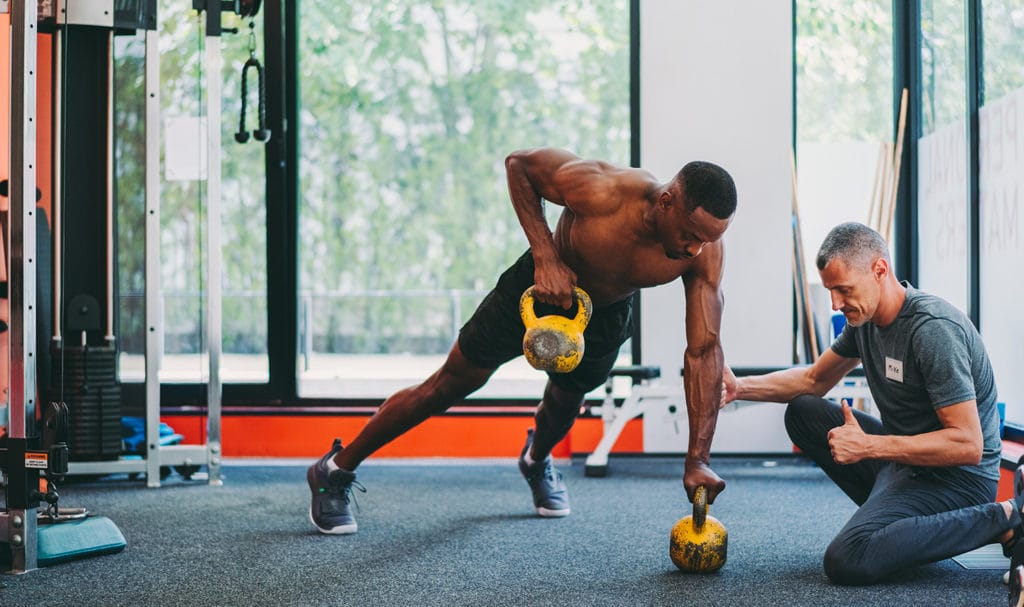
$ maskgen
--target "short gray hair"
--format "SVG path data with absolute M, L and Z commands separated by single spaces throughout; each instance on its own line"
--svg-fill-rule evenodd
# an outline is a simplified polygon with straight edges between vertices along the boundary
M 855 222 L 848 222 L 839 225 L 832 229 L 825 238 L 817 254 L 816 264 L 819 271 L 823 270 L 834 258 L 839 258 L 849 266 L 869 265 L 875 259 L 880 257 L 891 263 L 889 256 L 889 248 L 885 240 L 878 232 L 863 224 Z

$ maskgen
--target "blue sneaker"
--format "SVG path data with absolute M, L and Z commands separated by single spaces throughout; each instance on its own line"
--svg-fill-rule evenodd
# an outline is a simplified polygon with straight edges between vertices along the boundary
M 307 469 L 307 479 L 311 492 L 310 519 L 319 531 L 326 534 L 354 534 L 357 530 L 357 523 L 350 511 L 351 491 L 356 489 L 365 493 L 365 488 L 355 481 L 356 473 L 344 470 L 328 471 L 327 462 L 342 450 L 341 440 L 336 438 L 330 451 Z
M 532 465 L 527 465 L 525 458 L 532 444 L 534 430 L 529 428 L 526 442 L 521 453 L 518 463 L 521 472 L 531 488 L 534 503 L 537 513 L 542 517 L 563 517 L 570 514 L 570 508 L 567 488 L 561 475 L 554 466 L 550 455 L 543 460 Z

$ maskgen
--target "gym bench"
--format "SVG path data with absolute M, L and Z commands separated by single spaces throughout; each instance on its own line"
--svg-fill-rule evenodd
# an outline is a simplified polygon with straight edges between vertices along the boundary
M 584 474 L 588 477 L 603 477 L 607 475 L 609 453 L 629 421 L 641 416 L 647 411 L 666 410 L 674 414 L 678 411 L 685 412 L 686 403 L 681 380 L 675 382 L 665 381 L 652 381 L 661 377 L 661 369 L 657 366 L 631 365 L 612 368 L 605 383 L 605 395 L 600 406 L 588 407 L 589 414 L 599 414 L 603 422 L 602 437 L 595 449 L 586 457 Z M 836 400 L 847 399 L 864 404 L 858 407 L 870 412 L 872 398 L 863 376 L 863 371 L 858 367 L 826 394 L 825 398 Z M 634 383 L 629 394 L 617 407 L 613 391 L 615 377 L 630 377 Z M 764 374 L 780 368 L 734 368 L 734 373 L 739 376 Z M 750 405 L 763 404 L 749 401 L 736 401 L 722 408 L 720 412 L 735 411 Z

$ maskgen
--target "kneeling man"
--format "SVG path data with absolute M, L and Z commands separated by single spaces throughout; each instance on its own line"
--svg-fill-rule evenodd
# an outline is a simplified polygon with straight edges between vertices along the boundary
M 829 578 L 838 584 L 872 584 L 903 568 L 940 560 L 1001 540 L 1009 553 L 1021 531 L 1021 497 L 995 504 L 1001 453 L 996 388 L 990 362 L 979 334 L 966 316 L 945 300 L 918 290 L 894 276 L 886 242 L 877 232 L 862 224 L 848 223 L 835 227 L 825 238 L 815 261 L 824 286 L 830 291 L 833 309 L 843 312 L 848 324 L 832 346 L 809 367 L 797 367 L 760 376 L 736 377 L 727 368 L 723 380 L 723 405 L 734 400 L 786 402 L 785 425 L 792 442 L 813 461 L 860 507 L 824 552 L 824 569 Z M 821 398 L 858 364 L 862 366 L 881 419 Z

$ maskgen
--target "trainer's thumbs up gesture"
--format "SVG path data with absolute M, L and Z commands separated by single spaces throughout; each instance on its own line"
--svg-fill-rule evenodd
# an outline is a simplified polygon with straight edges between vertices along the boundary
M 864 459 L 868 451 L 868 442 L 870 438 L 861 428 L 855 417 L 851 407 L 844 400 L 841 404 L 844 420 L 844 424 L 833 428 L 828 435 L 829 444 L 834 461 L 840 464 L 851 464 L 856 463 Z

